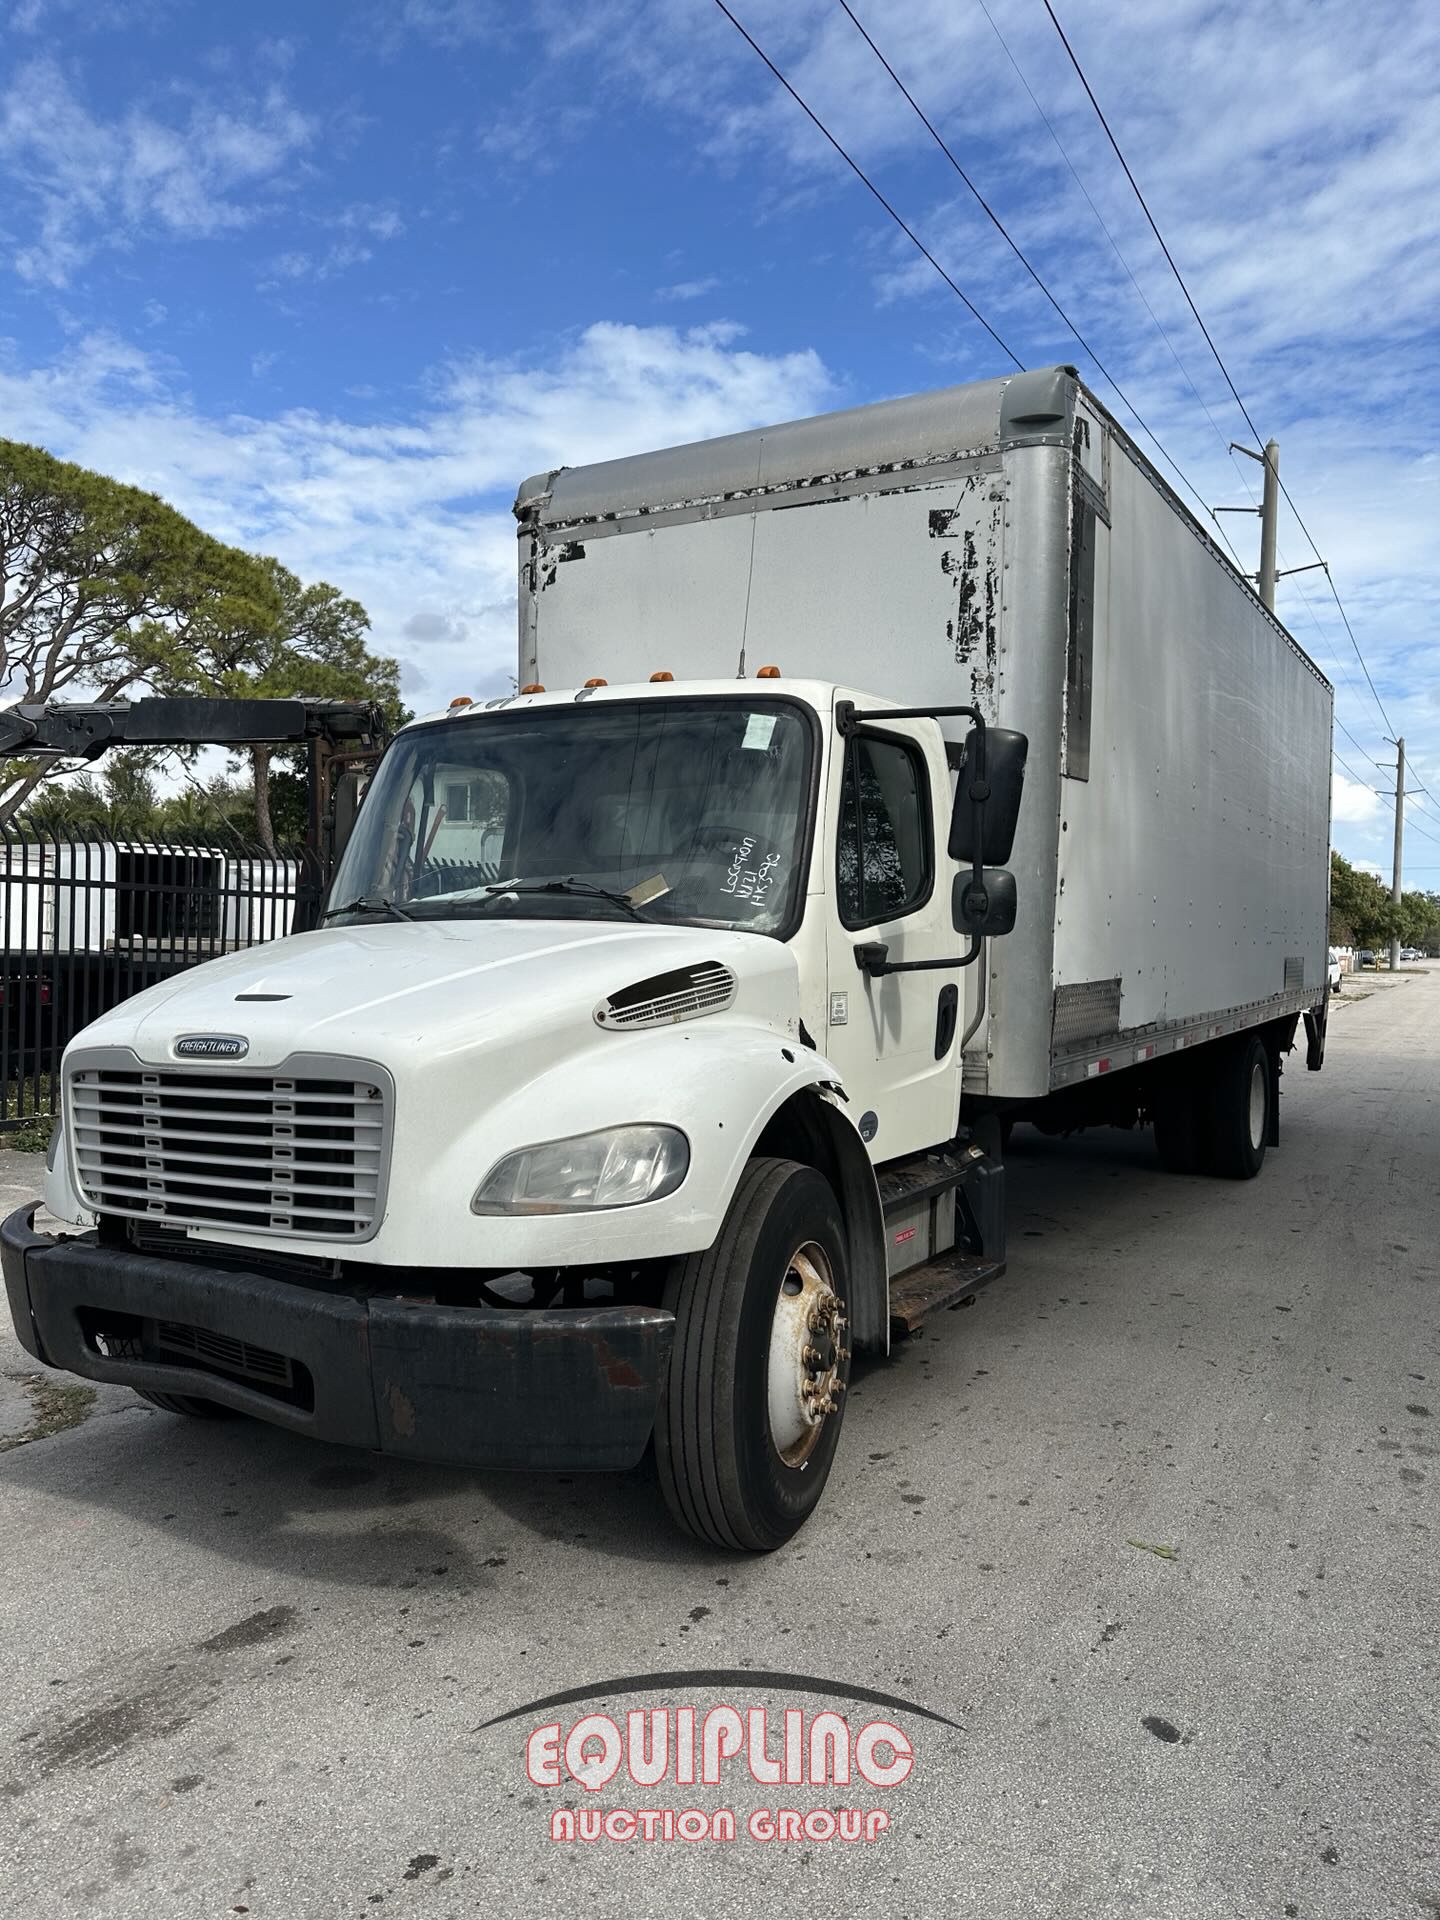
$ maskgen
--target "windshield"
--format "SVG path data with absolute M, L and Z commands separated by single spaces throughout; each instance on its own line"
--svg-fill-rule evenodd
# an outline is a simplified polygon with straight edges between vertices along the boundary
M 399 912 L 410 918 L 489 916 L 610 917 L 739 929 L 784 937 L 798 916 L 810 781 L 811 730 L 800 710 L 785 701 L 711 697 L 502 710 L 414 730 L 397 738 L 376 774 L 330 892 L 330 923 Z

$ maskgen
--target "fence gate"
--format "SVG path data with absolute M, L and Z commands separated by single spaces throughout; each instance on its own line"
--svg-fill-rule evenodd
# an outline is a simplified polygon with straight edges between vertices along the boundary
M 59 1060 L 67 1041 L 96 1017 L 141 990 L 195 964 L 314 926 L 321 890 L 319 863 L 306 849 L 286 849 L 277 858 L 245 846 L 72 839 L 3 829 L 0 840 L 0 1137 L 47 1122 L 57 1111 Z

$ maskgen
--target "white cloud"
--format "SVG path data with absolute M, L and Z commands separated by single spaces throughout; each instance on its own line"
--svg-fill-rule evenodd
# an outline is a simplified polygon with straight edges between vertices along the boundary
M 1380 808 L 1378 797 L 1372 789 L 1351 780 L 1337 770 L 1332 774 L 1332 823 L 1357 824 L 1367 823 L 1377 818 Z
M 390 241 L 400 236 L 405 230 L 405 223 L 397 207 L 391 202 L 358 202 L 344 208 L 334 219 L 333 225 L 348 230 L 360 230 L 380 241 Z
M 247 224 L 260 213 L 263 197 L 284 188 L 296 158 L 313 139 L 313 125 L 276 86 L 255 97 L 215 99 L 200 94 L 166 100 L 169 118 L 136 105 L 110 121 L 97 116 L 77 93 L 57 61 L 41 55 L 8 76 L 0 119 L 0 160 L 7 168 L 10 224 L 28 230 L 13 254 L 14 268 L 25 280 L 62 287 L 98 248 L 127 245 L 143 233 L 198 239 Z
M 318 252 L 295 249 L 285 251 L 273 257 L 267 265 L 265 278 L 261 283 L 262 289 L 268 290 L 283 282 L 325 281 L 356 266 L 366 264 L 374 257 L 372 248 L 354 240 L 335 244 Z
M 457 692 L 503 686 L 514 668 L 516 541 L 510 504 L 519 481 L 536 471 L 712 435 L 814 411 L 831 396 L 831 378 L 813 350 L 763 355 L 737 346 L 733 325 L 681 329 L 600 322 L 573 336 L 546 365 L 476 356 L 436 371 L 424 409 L 369 424 L 307 409 L 209 419 L 196 412 L 167 366 L 108 336 L 87 336 L 49 367 L 23 369 L 0 362 L 0 408 L 9 434 L 160 493 L 215 535 L 276 555 L 307 579 L 326 578 L 367 605 L 374 621 L 374 645 L 403 657 L 410 699 L 424 702 Z
M 657 289 L 655 297 L 661 301 L 688 302 L 702 297 L 718 288 L 722 283 L 717 276 L 711 275 L 677 283 Z

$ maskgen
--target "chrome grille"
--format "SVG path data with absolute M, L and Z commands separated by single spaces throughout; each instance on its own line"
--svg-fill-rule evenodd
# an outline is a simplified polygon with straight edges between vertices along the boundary
M 219 1228 L 253 1234 L 364 1239 L 378 1226 L 387 1136 L 386 1092 L 378 1081 L 282 1072 L 277 1074 L 156 1070 L 133 1067 L 76 1067 L 68 1083 L 68 1120 L 81 1196 L 94 1211 L 168 1226 Z

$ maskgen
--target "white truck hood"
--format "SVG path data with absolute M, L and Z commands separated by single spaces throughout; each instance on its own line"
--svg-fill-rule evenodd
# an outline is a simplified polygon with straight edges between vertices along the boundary
M 758 934 L 618 922 L 478 919 L 372 923 L 309 933 L 205 964 L 136 996 L 85 1029 L 66 1051 L 67 1073 L 86 1063 L 117 1066 L 112 1048 L 149 1066 L 224 1075 L 232 1062 L 180 1055 L 175 1044 L 187 1036 L 233 1036 L 247 1043 L 232 1067 L 237 1077 L 306 1062 L 301 1072 L 340 1073 L 350 1061 L 381 1068 L 389 1091 L 383 1220 L 364 1242 L 306 1236 L 295 1243 L 304 1253 L 383 1265 L 508 1268 L 674 1257 L 712 1244 L 743 1164 L 768 1116 L 796 1090 L 832 1086 L 839 1076 L 801 1033 L 798 961 L 789 947 Z M 544 1141 L 638 1122 L 676 1126 L 691 1144 L 690 1171 L 678 1191 L 651 1204 L 593 1212 L 480 1217 L 470 1207 L 478 1183 L 508 1152 Z M 717 961 L 735 975 L 734 1000 L 672 1024 L 620 1027 L 594 1018 L 606 998 L 679 967 Z M 84 1219 L 70 1153 L 47 1179 L 47 1203 L 65 1219 Z M 260 1248 L 285 1243 L 285 1235 L 194 1226 L 190 1238 Z
M 495 1042 L 511 1045 L 521 1032 L 589 1031 L 594 1036 L 593 1012 L 606 996 L 656 974 L 693 963 L 721 960 L 737 975 L 737 997 L 768 1023 L 795 1030 L 798 978 L 790 951 L 766 937 L 720 930 L 530 919 L 500 923 L 486 920 L 380 922 L 309 933 L 207 963 L 135 996 L 91 1025 L 75 1042 L 77 1052 L 99 1045 L 127 1046 L 147 1063 L 172 1063 L 176 1038 L 197 1033 L 242 1036 L 249 1045 L 244 1061 L 249 1068 L 275 1066 L 296 1050 L 397 1063 L 397 1059 L 440 1058 Z

